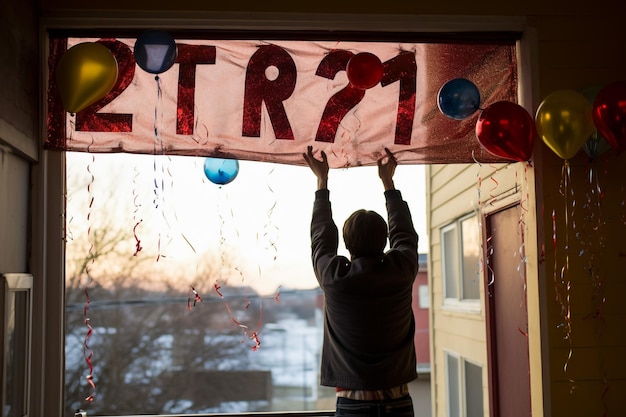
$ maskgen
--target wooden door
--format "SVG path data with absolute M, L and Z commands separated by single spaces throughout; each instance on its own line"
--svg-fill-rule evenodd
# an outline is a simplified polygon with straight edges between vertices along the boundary
M 490 396 L 490 416 L 495 417 L 531 417 L 530 374 L 527 331 L 528 327 L 526 289 L 526 271 L 524 258 L 524 229 L 520 217 L 521 209 L 519 205 L 515 205 L 487 215 L 486 222 L 486 236 L 487 266 L 485 284 L 486 315 L 487 327 L 489 384 Z

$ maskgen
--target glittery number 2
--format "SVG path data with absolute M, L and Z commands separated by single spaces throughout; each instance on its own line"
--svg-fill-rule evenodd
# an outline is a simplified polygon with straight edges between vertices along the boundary
M 134 78 L 136 64 L 133 53 L 129 46 L 121 42 L 110 39 L 100 39 L 97 42 L 109 48 L 115 57 L 118 63 L 118 78 L 116 83 L 110 92 L 103 98 L 76 114 L 76 123 L 75 127 L 76 131 L 117 132 L 132 132 L 132 114 L 97 113 L 98 111 L 118 97 L 130 84 Z
M 397 81 L 400 83 L 394 144 L 410 144 L 415 112 L 416 78 L 416 66 L 415 55 L 410 52 L 402 52 L 383 64 L 384 72 L 380 84 L 384 87 Z M 319 124 L 315 140 L 322 142 L 334 142 L 339 124 L 346 114 L 363 99 L 366 92 L 349 84 L 331 97 L 327 103 Z M 333 79 L 339 71 L 344 71 L 350 58 L 354 55 L 351 51 L 335 50 L 328 54 L 319 64 L 316 75 L 329 79 Z

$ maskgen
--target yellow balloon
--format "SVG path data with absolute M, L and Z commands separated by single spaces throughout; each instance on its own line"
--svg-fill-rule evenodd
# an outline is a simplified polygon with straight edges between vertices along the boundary
M 93 42 L 87 42 L 73 46 L 65 52 L 59 61 L 56 68 L 56 77 L 57 85 L 64 107 L 68 112 L 75 113 L 87 107 L 105 96 L 115 85 L 118 75 L 118 65 L 113 53 L 104 45 Z
M 536 113 L 536 120 L 537 132 L 547 146 L 561 158 L 567 160 L 573 157 L 583 146 L 595 129 L 592 115 L 593 107 L 591 103 L 583 94 L 573 90 L 557 90 L 548 95 L 539 106 Z

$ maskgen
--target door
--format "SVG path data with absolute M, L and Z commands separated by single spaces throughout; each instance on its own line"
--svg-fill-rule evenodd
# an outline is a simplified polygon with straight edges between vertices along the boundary
M 487 263 L 485 285 L 489 383 L 490 401 L 490 416 L 495 417 L 531 417 L 530 376 L 527 331 L 528 327 L 526 289 L 526 271 L 524 259 L 524 223 L 520 221 L 521 208 L 519 204 L 487 215 L 486 222 L 486 243 Z

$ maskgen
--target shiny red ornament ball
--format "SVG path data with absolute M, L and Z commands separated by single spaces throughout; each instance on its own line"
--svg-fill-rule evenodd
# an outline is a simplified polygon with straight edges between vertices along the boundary
M 350 58 L 346 67 L 347 76 L 350 84 L 359 89 L 369 89 L 376 85 L 381 81 L 383 74 L 383 64 L 377 56 L 368 52 L 362 52 L 364 53 L 359 53 Z

